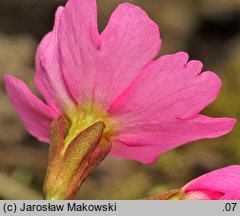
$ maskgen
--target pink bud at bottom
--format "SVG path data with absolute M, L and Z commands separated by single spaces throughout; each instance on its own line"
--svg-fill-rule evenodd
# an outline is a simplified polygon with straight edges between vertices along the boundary
M 223 194 L 223 193 L 215 191 L 205 190 L 197 190 L 199 191 L 195 190 L 197 191 L 191 191 L 183 193 L 185 194 L 184 197 L 185 200 L 217 200 L 224 195 Z
M 176 190 L 171 190 L 167 192 L 157 195 L 151 196 L 143 199 L 146 200 L 216 200 L 220 198 L 223 194 L 219 192 L 209 191 L 205 190 L 199 191 L 191 191 L 187 192 L 183 189 L 174 189 Z

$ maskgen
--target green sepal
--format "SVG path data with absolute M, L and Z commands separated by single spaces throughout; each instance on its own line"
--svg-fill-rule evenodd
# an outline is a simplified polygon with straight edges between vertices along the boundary
M 145 198 L 142 200 L 182 200 L 182 196 L 181 189 L 176 189 L 172 190 L 156 195 Z
M 107 139 L 102 137 L 105 126 L 103 122 L 99 121 L 95 123 L 81 132 L 72 140 L 70 144 L 66 147 L 64 142 L 70 127 L 70 123 L 65 114 L 64 114 L 54 120 L 51 126 L 51 140 L 49 152 L 48 166 L 43 189 L 44 199 L 52 200 L 73 199 L 77 192 L 80 186 L 91 172 L 92 172 L 107 155 L 111 149 L 111 143 Z

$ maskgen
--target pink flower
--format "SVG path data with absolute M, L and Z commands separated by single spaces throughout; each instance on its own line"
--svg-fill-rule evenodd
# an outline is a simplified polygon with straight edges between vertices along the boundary
M 97 9 L 95 0 L 69 0 L 65 7 L 59 7 L 56 13 L 55 24 L 53 30 L 45 36 L 37 50 L 35 84 L 38 90 L 43 96 L 46 102 L 42 101 L 36 97 L 22 81 L 9 75 L 5 76 L 6 88 L 11 101 L 29 133 L 44 142 L 50 143 L 50 123 L 61 114 L 65 113 L 71 124 L 68 134 L 64 140 L 67 147 L 78 134 L 98 121 L 104 122 L 105 128 L 101 139 L 109 139 L 113 143 L 110 155 L 140 161 L 144 163 L 153 163 L 161 153 L 192 141 L 204 138 L 214 138 L 225 134 L 232 130 L 235 120 L 228 118 L 211 118 L 198 113 L 216 99 L 221 83 L 217 75 L 209 71 L 202 73 L 202 63 L 198 61 L 188 61 L 188 55 L 183 52 L 163 56 L 155 60 L 161 46 L 161 41 L 157 25 L 139 7 L 126 3 L 119 6 L 113 13 L 105 30 L 100 35 L 97 24 Z
M 201 176 L 193 180 L 186 185 L 182 189 L 183 199 L 198 200 L 240 200 L 240 165 L 233 165 L 227 167 L 216 170 Z
M 193 180 L 180 189 L 171 190 L 167 192 L 161 194 L 148 197 L 143 199 L 148 200 L 240 200 L 240 187 L 239 189 L 240 181 L 240 165 L 234 165 L 216 170 L 203 175 Z

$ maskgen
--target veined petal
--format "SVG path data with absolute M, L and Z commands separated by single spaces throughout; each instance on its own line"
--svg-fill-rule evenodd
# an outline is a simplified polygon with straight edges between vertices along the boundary
M 61 56 L 61 63 L 63 72 L 67 85 L 75 99 L 78 103 L 93 102 L 108 109 L 112 102 L 132 81 L 141 69 L 145 66 L 156 56 L 159 51 L 161 42 L 157 25 L 149 19 L 145 12 L 138 7 L 128 4 L 122 4 L 114 11 L 106 28 L 100 36 L 97 29 L 97 12 L 95 0 L 77 0 L 79 1 L 70 0 L 67 4 L 62 15 L 59 26 L 59 40 Z
M 186 120 L 176 119 L 173 121 L 158 123 L 153 123 L 153 124 L 146 122 L 139 123 L 134 126 L 125 127 L 118 131 L 118 132 L 113 139 L 115 144 L 111 152 L 112 156 L 122 157 L 130 159 L 139 161 L 145 163 L 153 163 L 161 153 L 162 153 L 192 141 L 204 138 L 214 138 L 225 134 L 231 130 L 235 122 L 235 119 L 223 118 L 211 118 L 200 115 L 192 119 L 184 119 Z
M 171 55 L 166 55 L 153 62 L 144 69 L 139 76 L 129 87 L 129 88 L 118 97 L 112 105 L 109 111 L 114 116 L 121 118 L 127 124 L 135 124 L 141 121 L 153 122 L 166 121 L 174 119 L 184 119 L 194 117 L 204 108 L 216 99 L 218 93 L 221 85 L 221 81 L 216 74 L 209 72 L 200 73 L 202 68 L 201 62 L 197 61 L 192 61 L 188 62 L 188 54 L 181 52 Z
M 239 199 L 240 197 L 239 191 L 240 179 L 240 166 L 238 165 L 234 165 L 216 170 L 203 175 L 193 180 L 183 187 L 183 191 L 186 193 L 193 191 L 205 190 L 210 191 L 220 192 L 224 194 L 224 196 L 220 198 L 223 199 L 230 199 L 234 198 Z
M 121 94 L 128 86 L 140 71 L 143 68 L 155 58 L 159 51 L 161 46 L 161 41 L 158 27 L 141 8 L 127 3 L 120 5 L 113 13 L 106 28 L 101 35 L 101 46 L 99 52 L 99 57 L 96 65 L 97 71 L 95 78 L 96 79 L 94 93 L 94 98 L 99 103 L 103 105 L 108 109 L 115 98 Z
M 55 20 L 54 28 L 52 32 L 48 33 L 43 39 L 40 44 L 37 50 L 36 59 L 36 65 L 35 84 L 40 93 L 43 95 L 47 103 L 56 110 L 64 110 L 68 107 L 73 106 L 74 102 L 68 92 L 68 89 L 66 88 L 60 64 L 59 48 L 58 39 L 58 31 L 59 21 L 61 16 L 64 9 L 63 7 L 59 7 L 56 13 Z
M 112 153 L 120 155 L 121 151 L 124 156 L 130 157 L 133 153 L 133 158 L 140 157 L 136 159 L 141 161 L 141 156 L 145 162 L 151 162 L 161 153 L 191 141 L 203 138 L 209 138 L 223 135 L 232 130 L 235 120 L 226 118 L 209 118 L 199 115 L 199 112 L 209 104 L 216 98 L 220 88 L 221 82 L 217 75 L 211 72 L 207 72 L 201 73 L 202 65 L 200 61 L 192 61 L 188 62 L 188 54 L 181 52 L 173 55 L 166 55 L 148 65 L 133 82 L 126 91 L 121 94 L 114 102 L 109 110 L 110 115 L 120 124 L 119 129 L 115 137 L 119 142 L 125 143 L 125 147 L 119 147 Z M 120 149 L 125 148 L 130 145 L 133 149 L 126 153 Z M 138 152 L 144 150 L 145 154 L 139 154 L 140 156 L 135 155 L 134 150 Z
M 22 81 L 10 75 L 5 75 L 5 83 L 8 95 L 16 111 L 20 117 L 29 133 L 36 137 L 41 141 L 45 142 L 49 142 L 50 138 L 50 125 L 52 121 L 58 114 L 56 111 L 49 107 L 36 97 Z
M 79 103 L 83 103 L 84 100 L 91 97 L 94 86 L 94 78 L 96 70 L 96 66 L 97 52 L 100 45 L 100 37 L 98 32 L 97 23 L 97 9 L 96 0 L 69 0 L 66 5 L 63 12 L 59 25 L 59 40 L 61 60 L 61 66 L 62 70 L 67 86 L 71 93 L 74 99 Z

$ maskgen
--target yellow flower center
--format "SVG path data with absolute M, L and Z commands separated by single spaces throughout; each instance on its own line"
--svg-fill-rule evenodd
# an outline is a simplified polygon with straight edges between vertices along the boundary
M 88 105 L 80 106 L 78 107 L 67 111 L 66 114 L 70 120 L 71 126 L 68 133 L 67 137 L 65 138 L 64 149 L 63 153 L 64 153 L 68 146 L 75 137 L 81 132 L 95 123 L 99 121 L 101 121 L 105 124 L 106 128 L 104 130 L 102 138 L 110 138 L 113 134 L 116 128 L 116 124 L 107 113 L 103 112 L 103 108 L 102 110 L 99 106 L 96 106 L 92 104 L 86 104 Z

